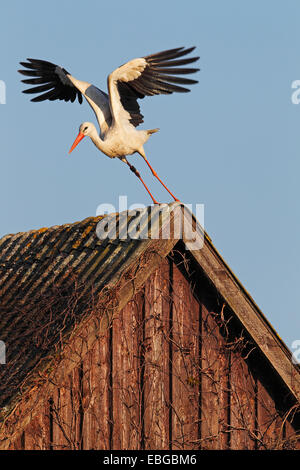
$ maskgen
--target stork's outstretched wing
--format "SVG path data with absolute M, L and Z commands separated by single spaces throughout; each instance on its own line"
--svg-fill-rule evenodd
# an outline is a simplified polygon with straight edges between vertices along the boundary
M 29 61 L 19 63 L 27 69 L 18 71 L 25 76 L 35 77 L 23 80 L 23 83 L 36 86 L 22 91 L 29 94 L 36 93 L 42 93 L 30 100 L 36 102 L 47 100 L 61 100 L 74 102 L 77 98 L 80 104 L 82 103 L 82 94 L 84 96 L 94 111 L 96 115 L 101 131 L 101 136 L 105 135 L 111 123 L 111 113 L 107 94 L 90 83 L 79 80 L 74 77 L 63 68 L 48 61 L 33 59 L 26 59 Z
M 82 93 L 76 88 L 68 77 L 69 73 L 63 68 L 48 61 L 33 59 L 27 59 L 29 62 L 20 62 L 21 65 L 27 69 L 25 70 L 19 70 L 20 74 L 33 78 L 29 78 L 21 81 L 24 83 L 30 85 L 35 85 L 33 87 L 22 91 L 29 94 L 36 93 L 42 93 L 30 100 L 36 102 L 47 100 L 61 100 L 74 102 L 77 96 L 80 105 L 82 102 Z
M 193 63 L 199 59 L 199 57 L 181 58 L 194 50 L 194 47 L 188 48 L 180 47 L 132 60 L 121 66 L 109 75 L 108 80 L 108 85 L 112 115 L 115 121 L 122 120 L 126 120 L 136 127 L 143 122 L 143 116 L 140 112 L 140 108 L 137 99 L 160 94 L 170 94 L 174 92 L 188 92 L 191 90 L 180 85 L 189 85 L 197 83 L 199 81 L 177 76 L 195 73 L 200 69 L 183 67 L 182 66 Z

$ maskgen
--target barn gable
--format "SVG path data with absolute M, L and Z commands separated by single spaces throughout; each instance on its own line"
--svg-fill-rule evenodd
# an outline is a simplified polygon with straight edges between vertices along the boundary
M 162 449 L 293 448 L 297 446 L 299 381 L 299 370 L 291 363 L 291 354 L 262 313 L 223 260 L 194 218 L 190 218 L 200 237 L 205 236 L 202 249 L 187 250 L 191 240 L 188 225 L 180 238 L 160 237 L 153 239 L 135 239 L 131 236 L 100 240 L 96 235 L 96 226 L 104 218 L 98 217 L 71 224 L 6 236 L 0 240 L 0 290 L 1 294 L 0 339 L 6 343 L 7 363 L 1 366 L 0 402 L 2 422 L 0 436 L 2 448 L 49 449 Z M 184 211 L 181 205 L 171 204 L 156 222 L 160 235 L 165 234 Z M 129 227 L 134 214 L 115 214 L 120 236 L 122 223 Z

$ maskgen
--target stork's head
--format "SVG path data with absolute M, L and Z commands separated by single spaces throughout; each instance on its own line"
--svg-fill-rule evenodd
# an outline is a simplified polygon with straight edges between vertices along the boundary
M 81 133 L 85 136 L 90 136 L 91 134 L 95 129 L 95 127 L 93 123 L 89 122 L 85 122 L 81 124 L 79 128 L 79 133 Z
M 95 127 L 93 123 L 87 122 L 85 122 L 81 124 L 79 128 L 79 132 L 69 152 L 70 154 L 74 149 L 85 136 L 87 136 L 91 137 L 92 135 L 95 131 L 97 132 Z

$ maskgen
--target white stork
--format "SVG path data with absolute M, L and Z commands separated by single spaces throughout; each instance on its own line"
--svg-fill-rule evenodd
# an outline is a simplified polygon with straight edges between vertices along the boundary
M 157 203 L 135 167 L 129 163 L 126 157 L 137 152 L 142 156 L 154 175 L 174 199 L 178 200 L 160 179 L 146 158 L 143 146 L 152 134 L 158 131 L 158 129 L 145 130 L 137 130 L 136 127 L 144 121 L 137 99 L 160 94 L 170 94 L 174 92 L 187 92 L 191 90 L 179 85 L 185 84 L 190 86 L 198 81 L 178 76 L 196 72 L 200 69 L 183 67 L 182 66 L 198 61 L 199 57 L 180 58 L 193 51 L 195 47 L 187 48 L 181 47 L 134 59 L 126 63 L 115 70 L 108 76 L 108 94 L 91 84 L 77 79 L 63 68 L 48 61 L 33 59 L 19 63 L 27 69 L 18 71 L 23 75 L 31 77 L 22 81 L 23 83 L 36 86 L 22 91 L 26 93 L 41 93 L 30 101 L 37 102 L 48 100 L 61 100 L 74 102 L 77 98 L 81 105 L 83 95 L 94 111 L 100 128 L 100 135 L 93 123 L 85 122 L 80 125 L 79 132 L 69 152 L 69 154 L 85 136 L 89 136 L 98 149 L 111 158 L 117 157 L 129 166 L 131 170 L 142 182 L 154 203 Z

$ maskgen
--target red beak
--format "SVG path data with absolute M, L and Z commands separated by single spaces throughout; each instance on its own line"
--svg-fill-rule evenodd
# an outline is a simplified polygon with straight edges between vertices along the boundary
M 69 151 L 69 155 L 79 143 L 85 136 L 83 133 L 79 132 L 79 133 L 74 142 L 70 150 Z

